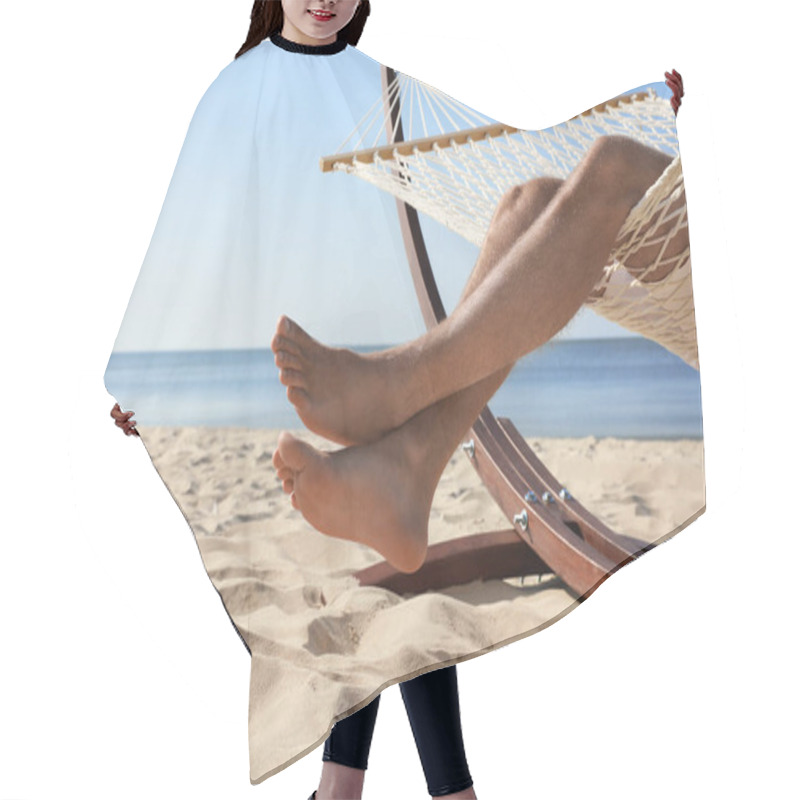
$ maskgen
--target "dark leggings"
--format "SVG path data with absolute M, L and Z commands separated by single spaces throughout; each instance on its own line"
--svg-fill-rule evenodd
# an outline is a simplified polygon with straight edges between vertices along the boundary
M 400 688 L 422 765 L 430 795 L 436 797 L 464 790 L 473 785 L 467 764 L 462 735 L 456 671 L 454 666 L 436 670 L 400 684 Z M 348 717 L 336 723 L 324 747 L 323 759 L 362 770 L 366 769 L 380 698 L 379 694 L 370 704 Z

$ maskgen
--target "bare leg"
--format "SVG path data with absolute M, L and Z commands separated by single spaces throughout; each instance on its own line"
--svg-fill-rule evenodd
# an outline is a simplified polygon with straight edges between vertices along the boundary
M 543 214 L 526 231 L 503 242 L 503 256 L 474 292 L 464 297 L 450 317 L 419 339 L 377 354 L 362 357 L 350 351 L 325 347 L 285 318 L 281 319 L 272 345 L 289 398 L 308 427 L 340 443 L 372 441 L 442 399 L 488 377 L 550 339 L 574 316 L 600 277 L 617 234 L 628 213 L 670 162 L 669 156 L 623 137 L 603 137 L 597 141 L 559 190 Z
M 334 453 L 322 453 L 288 434 L 282 433 L 273 460 L 286 492 L 291 493 L 293 504 L 317 530 L 333 536 L 367 544 L 380 553 L 396 568 L 413 572 L 423 563 L 427 547 L 427 526 L 434 490 L 450 456 L 481 410 L 505 379 L 511 367 L 504 367 L 483 380 L 454 394 L 422 412 L 377 442 L 348 448 Z M 464 291 L 462 300 L 474 292 L 498 262 L 505 241 L 521 235 L 543 211 L 555 195 L 561 182 L 554 179 L 541 179 L 509 192 L 499 206 L 475 269 Z
M 360 800 L 362 795 L 365 776 L 365 771 L 336 763 L 332 761 L 323 762 L 322 773 L 315 800 Z
M 477 800 L 477 796 L 473 787 L 468 788 L 468 789 L 446 795 L 441 795 L 437 798 L 433 798 L 430 800 Z

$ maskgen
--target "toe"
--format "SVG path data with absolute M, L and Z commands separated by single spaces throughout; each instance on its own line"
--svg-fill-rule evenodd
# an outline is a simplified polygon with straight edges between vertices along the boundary
M 298 370 L 303 366 L 298 356 L 284 349 L 280 349 L 275 354 L 275 363 L 278 368 L 291 368 L 295 370 Z
M 298 343 L 286 337 L 276 333 L 270 345 L 271 350 L 277 355 L 278 351 L 282 351 L 293 354 L 298 357 L 302 356 L 302 352 Z
M 292 503 L 294 507 L 294 481 L 290 479 L 282 481 L 283 493 L 292 495 Z
M 287 390 L 287 398 L 291 404 L 297 408 L 298 412 L 303 413 L 308 406 L 310 401 L 308 393 L 302 388 L 298 386 L 290 386 Z
M 287 338 L 301 346 L 314 344 L 315 340 L 300 326 L 294 321 L 284 315 L 280 319 L 278 324 L 277 333 Z
M 278 441 L 278 445 L 284 464 L 293 470 L 295 479 L 304 469 L 307 462 L 314 452 L 314 449 L 305 443 L 286 432 L 282 432 L 279 436 Z
M 303 373 L 295 369 L 286 368 L 280 370 L 279 379 L 282 384 L 288 387 L 308 388 L 305 377 Z
M 305 330 L 295 323 L 293 323 L 293 339 L 301 345 L 308 345 L 315 344 L 315 341 Z
M 285 315 L 281 315 L 276 326 L 276 330 L 278 334 L 289 335 L 292 330 L 293 324 L 290 318 Z

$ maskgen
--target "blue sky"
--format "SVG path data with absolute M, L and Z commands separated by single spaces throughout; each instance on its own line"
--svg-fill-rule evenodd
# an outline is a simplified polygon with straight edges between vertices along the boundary
M 180 156 L 159 221 L 115 345 L 116 351 L 246 348 L 267 348 L 279 314 L 288 313 L 324 342 L 340 345 L 387 345 L 416 337 L 424 330 L 400 236 L 394 198 L 357 178 L 343 173 L 321 174 L 318 158 L 336 151 L 380 93 L 379 64 L 353 48 L 332 57 L 306 56 L 284 51 L 267 42 L 221 72 L 199 106 Z M 478 248 L 426 217 L 422 226 L 446 309 L 452 310 L 477 256 Z M 561 335 L 568 339 L 628 335 L 624 330 L 583 309 Z

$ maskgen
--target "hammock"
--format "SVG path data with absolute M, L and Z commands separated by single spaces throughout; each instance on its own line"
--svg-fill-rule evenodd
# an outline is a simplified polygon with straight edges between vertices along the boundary
M 629 215 L 621 229 L 603 275 L 584 304 L 606 318 L 657 342 L 697 369 L 698 362 L 689 246 L 678 253 L 666 252 L 673 237 L 687 225 L 684 188 L 674 116 L 669 102 L 651 91 L 629 94 L 598 106 L 558 126 L 541 131 L 523 131 L 487 118 L 433 87 L 404 75 L 393 74 L 382 97 L 378 99 L 334 155 L 321 159 L 322 171 L 340 170 L 354 174 L 388 192 L 481 247 L 498 202 L 506 191 L 535 177 L 566 178 L 599 135 L 624 135 L 674 156 L 673 161 Z M 645 247 L 657 253 L 646 267 L 626 267 L 626 263 Z

